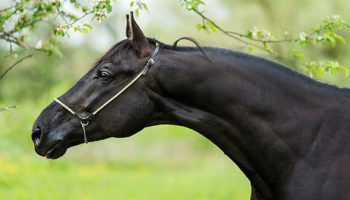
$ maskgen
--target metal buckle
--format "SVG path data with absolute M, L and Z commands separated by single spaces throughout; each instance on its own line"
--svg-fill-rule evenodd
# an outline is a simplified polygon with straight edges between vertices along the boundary
M 154 60 L 151 56 L 151 58 L 149 58 L 148 62 L 152 65 L 156 62 Z
M 150 66 L 152 66 L 155 62 L 153 58 L 151 58 L 153 57 L 149 58 L 146 65 L 145 66 L 142 74 L 145 75 L 146 75 L 148 71 Z
M 87 139 L 86 130 L 87 125 L 88 127 L 89 122 L 90 121 L 86 120 L 86 118 L 82 118 L 80 122 L 81 126 L 83 130 L 84 139 L 84 143 L 88 144 L 86 143 L 88 143 Z

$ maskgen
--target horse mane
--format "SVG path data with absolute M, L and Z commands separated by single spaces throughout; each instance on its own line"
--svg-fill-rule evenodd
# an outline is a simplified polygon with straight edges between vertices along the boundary
M 316 80 L 297 71 L 293 69 L 292 68 L 280 63 L 263 57 L 257 56 L 242 52 L 238 51 L 231 50 L 223 48 L 209 47 L 203 48 L 208 51 L 215 52 L 219 55 L 236 59 L 242 62 L 249 64 L 254 64 L 259 63 L 259 67 L 265 67 L 264 69 L 268 70 L 272 70 L 273 69 L 278 73 L 281 75 L 285 75 L 289 77 L 297 79 L 304 82 L 305 83 L 309 83 L 312 85 L 329 89 L 334 89 L 347 90 L 347 88 L 340 88 L 334 85 L 332 85 L 322 82 Z
M 185 46 L 175 46 L 164 44 L 155 39 L 148 38 L 149 42 L 154 43 L 160 43 L 163 45 L 162 48 L 172 50 L 186 52 L 190 51 L 191 52 L 195 51 L 208 52 L 204 54 L 206 55 L 208 53 L 217 55 L 225 57 L 228 59 L 232 59 L 233 58 L 242 62 L 249 64 L 255 63 L 259 63 L 262 67 L 266 67 L 267 70 L 271 70 L 274 69 L 281 74 L 303 81 L 305 83 L 309 83 L 315 86 L 322 87 L 330 89 L 345 90 L 349 90 L 346 88 L 339 88 L 339 87 L 315 80 L 295 70 L 294 70 L 287 66 L 282 64 L 263 57 L 257 56 L 242 52 L 228 49 L 225 48 L 201 46 L 194 40 L 196 45 L 195 47 Z M 192 39 L 194 38 L 189 38 Z
M 113 45 L 104 55 L 99 58 L 95 62 L 93 66 L 95 66 L 101 63 L 109 58 L 113 56 L 115 56 L 115 54 L 118 54 L 118 56 L 123 57 L 125 57 L 127 52 L 130 48 L 130 41 L 127 39 L 125 39 Z

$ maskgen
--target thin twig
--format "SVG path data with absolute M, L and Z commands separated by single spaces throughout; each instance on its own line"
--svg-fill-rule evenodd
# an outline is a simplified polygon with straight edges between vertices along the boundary
M 290 39 L 276 40 L 269 40 L 259 39 L 248 37 L 248 35 L 239 33 L 232 31 L 226 31 L 227 33 L 239 36 L 239 37 L 243 37 L 253 41 L 259 42 L 272 43 L 277 43 L 292 42 L 297 40 L 293 39 L 288 38 Z
M 11 106 L 0 108 L 0 112 L 5 111 L 9 111 L 9 110 L 17 108 L 17 107 L 18 106 L 15 105 Z
M 14 36 L 12 34 L 8 32 L 6 32 L 2 30 L 0 30 L 0 33 L 2 33 L 2 35 L 0 35 L 0 39 L 2 39 L 7 41 L 11 43 L 13 43 L 19 46 L 25 48 L 23 49 L 28 49 L 28 48 L 24 43 L 20 41 Z
M 94 11 L 89 11 L 91 12 L 88 12 L 81 16 L 77 19 L 68 25 L 71 26 L 73 25 L 80 20 L 88 15 L 92 14 L 93 12 Z
M 29 49 L 29 47 L 27 47 L 25 43 L 19 40 L 18 39 L 18 38 L 12 35 L 18 31 L 14 28 L 13 29 L 7 32 L 3 30 L 0 30 L 0 38 L 10 43 L 16 44 L 17 45 L 25 49 Z M 58 14 L 54 17 L 56 18 L 57 16 L 61 16 L 65 23 L 70 27 L 83 18 L 93 13 L 93 11 L 87 12 L 86 13 L 75 20 L 73 22 L 69 23 L 67 19 L 63 16 L 60 10 L 58 8 Z M 39 20 L 35 20 L 33 21 L 27 25 L 25 26 L 28 27 L 32 26 L 35 24 L 41 21 Z
M 241 37 L 243 37 L 252 40 L 256 42 L 266 43 L 270 43 L 272 42 L 262 40 L 254 39 L 252 39 L 245 35 L 240 33 L 229 31 L 228 31 L 224 29 L 218 25 L 212 20 L 206 16 L 201 12 L 194 8 L 191 9 L 196 13 L 203 19 L 211 23 L 214 27 L 227 36 L 232 38 L 243 43 L 247 45 L 253 46 L 268 53 L 273 57 L 278 58 L 290 59 L 283 56 L 277 53 L 271 51 L 265 48 L 254 43 L 248 42 L 240 38 Z
M 0 13 L 3 12 L 4 12 L 11 9 L 15 7 L 16 6 L 11 6 L 11 7 L 0 9 Z
M 10 43 L 14 43 L 20 46 L 20 44 L 17 44 L 17 41 L 5 35 L 0 35 L 0 39 L 2 39 Z
M 70 24 L 69 23 L 66 18 L 62 15 L 62 13 L 58 7 L 57 9 L 58 15 L 61 17 L 66 24 Z
M 248 36 L 243 34 L 231 31 L 228 31 L 224 29 L 215 23 L 214 21 L 207 17 L 201 12 L 194 8 L 191 9 L 196 13 L 203 19 L 210 22 L 211 24 L 221 32 L 227 36 L 230 37 L 247 45 L 253 46 L 270 54 L 273 58 L 286 60 L 306 67 L 311 67 L 306 64 L 295 60 L 291 58 L 283 56 L 283 55 L 273 52 L 253 43 L 248 42 L 240 38 L 241 37 L 252 40 L 253 41 L 264 43 L 269 43 L 286 42 L 290 42 L 297 41 L 294 39 L 276 40 L 262 40 L 249 38 Z
M 44 20 L 34 20 L 30 23 L 29 23 L 24 27 L 22 27 L 22 29 L 32 26 L 33 26 L 37 23 L 42 21 Z M 12 34 L 18 32 L 18 29 L 17 31 L 16 26 L 14 26 L 12 30 L 8 31 L 9 34 Z
M 289 42 L 296 41 L 293 39 L 275 40 L 264 40 L 253 38 L 248 37 L 246 34 L 238 33 L 239 32 L 229 31 L 225 30 L 219 26 L 212 20 L 206 16 L 201 12 L 194 8 L 191 9 L 196 13 L 201 16 L 201 18 L 209 22 L 216 28 L 220 31 L 228 36 L 230 36 L 234 35 L 240 37 L 246 38 L 250 40 L 258 42 L 271 43 L 278 43 Z M 240 41 L 243 42 L 247 44 L 247 42 L 245 41 Z M 237 38 L 236 36 L 235 38 Z M 254 44 L 253 46 L 255 46 Z
M 0 80 L 3 79 L 4 76 L 17 65 L 26 59 L 32 57 L 33 55 L 34 54 L 30 54 L 28 55 L 23 57 L 17 61 L 9 67 L 1 74 L 0 79 Z
M 208 21 L 216 28 L 221 32 L 228 36 L 237 40 L 247 45 L 250 45 L 260 49 L 265 50 L 264 48 L 255 44 L 245 41 L 234 35 L 229 32 L 231 31 L 227 31 L 222 28 L 213 21 L 207 17 L 201 12 L 194 8 L 192 8 L 193 11 L 199 15 L 205 20 Z

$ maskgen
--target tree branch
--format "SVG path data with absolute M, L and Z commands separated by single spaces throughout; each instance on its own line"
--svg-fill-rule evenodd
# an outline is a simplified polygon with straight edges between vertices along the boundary
M 261 40 L 253 38 L 248 37 L 247 35 L 231 31 L 228 31 L 224 29 L 218 25 L 212 20 L 199 11 L 195 8 L 190 9 L 192 10 L 196 13 L 203 19 L 211 23 L 214 27 L 227 36 L 232 38 L 243 43 L 247 45 L 253 46 L 268 53 L 274 58 L 281 59 L 295 63 L 301 65 L 305 67 L 311 67 L 306 64 L 301 62 L 299 62 L 293 59 L 271 51 L 270 50 L 256 44 L 250 42 L 244 41 L 246 40 L 241 39 L 241 37 L 257 42 L 263 43 L 264 44 L 269 43 L 288 42 L 292 42 L 296 41 L 295 39 L 275 40 Z
M 19 46 L 25 48 L 23 49 L 28 49 L 28 48 L 24 43 L 20 41 L 14 36 L 10 33 L 6 32 L 2 30 L 0 30 L 0 33 L 2 33 L 2 35 L 0 35 L 0 39 L 6 40 L 7 41 L 11 43 L 13 43 Z
M 230 37 L 243 43 L 247 45 L 250 45 L 262 50 L 267 51 L 262 47 L 257 45 L 238 38 L 243 36 L 243 34 L 236 33 L 232 33 L 234 32 L 224 30 L 223 28 L 218 25 L 213 21 L 207 17 L 201 12 L 194 8 L 190 9 L 192 10 L 196 13 L 203 19 L 209 22 L 216 28 L 221 32 L 229 37 Z M 240 37 L 237 37 L 238 36 Z
M 17 61 L 9 67 L 6 69 L 5 70 L 1 75 L 0 78 L 0 80 L 4 78 L 5 75 L 17 65 L 26 59 L 32 57 L 33 55 L 34 54 L 30 54 L 28 55 L 23 57 Z
M 213 26 L 226 35 L 230 37 L 232 37 L 232 35 L 245 38 L 250 40 L 258 42 L 271 43 L 278 43 L 289 42 L 296 41 L 293 39 L 275 40 L 267 40 L 252 38 L 248 37 L 248 35 L 232 31 L 230 31 L 226 30 L 219 26 L 212 20 L 206 16 L 195 8 L 190 9 L 192 10 L 196 13 L 203 19 L 211 23 Z M 238 40 L 246 44 L 252 45 L 251 43 L 244 41 Z M 259 46 L 257 46 L 253 45 L 253 46 L 257 47 L 261 47 Z M 233 37 L 236 39 L 237 39 L 237 37 Z
M 88 15 L 92 14 L 94 12 L 92 11 L 88 12 L 85 13 L 85 14 L 81 16 L 77 19 L 68 25 L 71 26 L 73 25 L 80 20 Z
M 57 10 L 58 14 L 63 20 L 66 24 L 70 24 L 69 23 L 65 17 L 63 15 L 61 10 L 57 7 Z
M 246 34 L 242 34 L 237 32 L 231 31 L 226 31 L 227 33 L 239 36 L 239 37 L 243 37 L 253 41 L 259 42 L 272 43 L 278 43 L 291 42 L 295 41 L 295 39 L 291 39 L 275 40 L 264 40 L 253 38 L 248 37 Z
M 7 11 L 14 8 L 16 6 L 11 6 L 11 7 L 0 9 L 0 13 L 3 12 Z

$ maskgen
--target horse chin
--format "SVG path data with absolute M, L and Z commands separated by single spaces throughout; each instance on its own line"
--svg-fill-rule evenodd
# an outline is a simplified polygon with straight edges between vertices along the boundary
M 50 149 L 48 151 L 45 156 L 46 158 L 51 159 L 56 159 L 62 157 L 70 147 L 76 146 L 83 143 L 81 141 L 77 140 L 78 141 L 73 141 L 68 144 L 64 144 L 63 142 L 58 143 L 55 145 Z
M 67 147 L 61 142 L 62 143 L 58 143 L 48 150 L 46 154 L 45 155 L 46 158 L 49 159 L 55 159 L 59 158 L 65 154 L 67 150 Z

